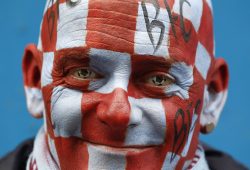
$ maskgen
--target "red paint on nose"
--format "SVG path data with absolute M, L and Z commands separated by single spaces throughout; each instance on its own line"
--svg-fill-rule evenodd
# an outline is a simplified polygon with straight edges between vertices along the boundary
M 112 128 L 125 128 L 128 126 L 130 113 L 131 107 L 130 109 L 130 104 L 129 104 L 127 92 L 122 89 L 118 88 L 120 89 L 115 89 L 112 93 L 105 95 L 97 107 L 97 117 L 99 120 Z
M 97 92 L 83 93 L 82 106 L 83 119 L 82 120 L 82 133 L 83 139 L 89 142 L 106 145 L 113 146 L 123 146 L 126 135 L 127 127 L 129 123 L 130 111 L 130 105 L 129 105 L 127 92 L 122 89 L 117 88 L 113 92 L 106 94 L 99 93 Z

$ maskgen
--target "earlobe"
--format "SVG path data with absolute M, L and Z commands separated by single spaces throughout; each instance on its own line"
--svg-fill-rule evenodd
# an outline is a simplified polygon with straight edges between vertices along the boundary
M 42 59 L 42 53 L 37 49 L 36 45 L 32 44 L 29 44 L 25 49 L 24 53 L 22 66 L 24 82 L 25 93 L 26 95 L 26 99 L 28 110 L 34 118 L 41 118 L 44 108 L 44 106 L 41 91 L 41 79 Z
M 224 59 L 220 58 L 214 61 L 207 79 L 207 84 L 205 87 L 204 97 L 203 108 L 201 115 L 200 121 L 201 125 L 201 132 L 206 134 L 211 132 L 217 124 L 222 110 L 225 104 L 227 97 L 229 76 L 228 67 Z

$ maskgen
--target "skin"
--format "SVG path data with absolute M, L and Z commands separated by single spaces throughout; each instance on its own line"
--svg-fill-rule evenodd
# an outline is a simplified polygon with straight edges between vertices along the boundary
M 214 59 L 212 46 L 213 40 L 213 31 L 207 25 L 212 25 L 211 20 L 202 18 L 204 14 L 211 18 L 211 11 L 205 11 L 210 8 L 208 3 L 204 3 L 204 13 L 201 17 L 201 22 L 199 28 L 195 25 L 196 18 L 187 19 L 188 7 L 184 8 L 183 4 L 191 6 L 199 6 L 195 2 L 181 1 L 182 6 L 180 7 L 170 0 L 163 3 L 141 3 L 126 1 L 117 1 L 111 2 L 93 0 L 87 4 L 85 0 L 73 6 L 67 2 L 56 1 L 54 5 L 48 1 L 41 27 L 40 42 L 38 46 L 30 45 L 25 50 L 23 66 L 24 80 L 26 89 L 35 89 L 43 96 L 45 123 L 45 137 L 47 144 L 56 165 L 62 169 L 98 169 L 103 168 L 112 169 L 174 169 L 189 168 L 191 160 L 195 157 L 199 142 L 198 138 L 201 131 L 206 131 L 206 125 L 217 124 L 219 112 L 215 108 L 210 108 L 211 104 L 221 103 L 218 107 L 223 107 L 222 98 L 216 99 L 227 91 L 228 76 L 227 65 L 223 59 Z M 204 28 L 212 41 L 206 42 L 208 38 L 204 34 Z M 87 24 L 85 10 L 86 6 L 89 10 Z M 167 22 L 161 22 L 165 15 L 169 16 Z M 203 58 L 196 55 L 200 53 L 208 56 Z M 212 101 L 209 96 L 216 96 Z M 35 117 L 42 116 L 36 112 Z M 170 14 L 171 9 L 176 12 Z M 155 17 L 155 22 L 150 19 Z M 204 115 L 208 109 L 209 113 Z

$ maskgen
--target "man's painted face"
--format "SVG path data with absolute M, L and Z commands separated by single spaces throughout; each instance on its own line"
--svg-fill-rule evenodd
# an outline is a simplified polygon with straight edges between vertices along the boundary
M 43 60 L 41 80 L 41 85 L 45 108 L 45 126 L 49 149 L 58 166 L 63 169 L 174 169 L 189 168 L 198 148 L 198 136 L 200 129 L 199 119 L 203 103 L 203 97 L 208 71 L 213 60 L 213 37 L 211 4 L 209 0 L 122 0 L 80 0 L 76 1 L 62 0 L 48 0 L 41 26 L 41 33 L 38 47 L 43 53 Z

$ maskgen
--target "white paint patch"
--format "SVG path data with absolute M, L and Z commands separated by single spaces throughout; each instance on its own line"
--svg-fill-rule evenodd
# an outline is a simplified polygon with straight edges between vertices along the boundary
M 43 116 L 44 114 L 43 119 L 43 124 L 45 133 L 47 133 L 48 129 L 47 128 L 47 118 L 46 111 L 44 108 L 43 112 Z
M 150 145 L 159 145 L 163 143 L 164 143 L 166 131 L 166 117 L 164 108 L 160 99 L 151 99 L 149 98 L 137 99 L 130 97 L 129 96 L 129 101 L 131 108 L 131 112 L 129 125 L 128 127 L 125 141 L 125 145 L 129 146 L 130 145 L 139 145 L 143 146 Z
M 187 160 L 186 162 L 185 160 L 184 166 L 183 164 L 182 170 L 190 170 L 188 168 L 189 166 L 192 162 L 192 160 Z
M 178 62 L 173 64 L 172 64 L 170 69 L 169 74 L 175 78 L 175 84 L 171 85 L 172 86 L 166 88 L 165 91 L 166 95 L 171 96 L 176 95 L 183 99 L 188 99 L 189 97 L 189 89 L 193 83 L 194 80 L 193 75 L 193 68 L 192 66 L 188 66 L 186 63 L 182 62 Z
M 195 113 L 194 112 L 192 119 L 191 127 L 190 127 L 189 131 L 188 135 L 189 133 L 188 139 L 183 150 L 181 155 L 182 157 L 186 157 L 190 147 L 191 141 L 193 137 L 193 135 L 195 128 L 198 117 L 199 116 Z
M 38 43 L 37 48 L 38 50 L 43 51 L 41 37 L 41 35 L 39 35 Z
M 71 137 L 73 136 L 77 137 L 81 137 L 82 118 L 81 105 L 82 96 L 83 96 L 82 92 L 81 92 L 63 87 L 59 86 L 53 89 L 52 97 L 51 102 L 51 113 L 52 123 L 54 126 L 54 132 L 56 137 Z
M 186 2 L 184 2 L 183 7 L 183 17 L 191 21 L 196 31 L 197 32 L 198 32 L 200 25 L 203 12 L 203 0 L 189 0 Z M 175 0 L 174 6 L 173 7 L 173 11 L 178 14 L 180 15 L 180 0 Z M 190 4 L 186 3 L 189 2 Z
M 43 113 L 44 108 L 44 104 L 41 92 L 41 90 L 37 88 L 32 88 L 25 86 L 24 89 L 25 87 L 26 101 L 28 110 L 33 116 L 37 117 L 41 117 Z
M 54 140 L 52 139 L 48 136 L 48 143 L 50 152 L 52 155 L 52 156 L 56 162 L 59 167 L 59 169 L 61 169 L 60 166 L 60 164 L 57 152 Z
M 201 74 L 205 81 L 207 78 L 207 74 L 209 70 L 211 63 L 211 58 L 205 47 L 200 43 L 198 43 L 196 55 L 195 61 L 195 65 L 198 70 Z
M 57 30 L 57 40 L 56 49 L 58 50 L 66 48 L 78 47 L 82 47 L 85 46 L 86 37 L 87 31 L 86 29 L 88 12 L 88 0 L 84 0 L 75 6 L 72 7 L 67 5 L 64 3 L 60 4 L 59 11 L 60 11 Z
M 203 126 L 207 124 L 207 120 L 209 116 L 209 114 L 206 110 L 207 107 L 209 102 L 209 96 L 208 87 L 206 84 L 204 88 L 203 104 L 203 105 L 200 118 L 200 124 Z
M 178 155 L 177 154 L 173 160 L 171 159 L 172 155 L 173 154 L 169 152 L 167 155 L 163 164 L 162 170 L 175 170 L 176 166 L 180 159 L 180 156 Z
M 88 148 L 89 157 L 88 168 L 90 170 L 125 170 L 126 168 L 126 153 L 121 152 L 117 152 L 110 150 L 107 148 L 100 147 L 91 145 L 89 143 Z
M 169 16 L 167 10 L 163 8 L 160 8 L 160 11 L 158 16 L 157 19 L 158 20 L 163 23 L 165 32 L 163 35 L 162 43 L 156 52 L 154 46 L 156 47 L 160 38 L 161 33 L 161 29 L 157 26 L 152 29 L 151 33 L 154 41 L 152 45 L 149 35 L 147 31 L 147 27 L 145 21 L 145 19 L 141 2 L 139 2 L 136 29 L 135 37 L 134 42 L 134 50 L 136 54 L 147 55 L 160 56 L 165 57 L 169 57 L 168 45 L 169 39 L 169 35 L 170 25 Z M 150 23 L 155 19 L 156 15 L 156 10 L 153 4 L 147 3 L 146 2 L 146 6 L 148 14 L 148 18 Z
M 38 50 L 43 51 L 42 43 L 41 36 L 41 30 L 43 29 L 41 29 L 43 21 L 43 19 L 40 25 L 40 30 L 38 42 L 37 47 Z
M 128 86 L 130 74 L 131 74 L 131 59 L 129 54 L 125 53 L 113 52 L 114 51 L 95 49 L 91 49 L 89 54 L 90 56 L 90 68 L 104 76 L 104 78 L 102 79 L 91 81 L 89 86 L 89 90 L 94 90 L 97 92 L 105 94 L 110 93 L 115 89 L 117 88 L 121 88 L 126 91 Z
M 54 58 L 54 52 L 50 52 L 48 53 L 44 53 L 43 56 L 43 63 L 42 67 L 41 80 L 41 86 L 43 87 L 52 83 L 53 82 L 52 73 Z
M 40 170 L 47 170 L 51 169 L 55 170 L 59 170 L 58 166 L 57 165 L 54 161 L 54 160 L 51 156 L 48 146 L 47 147 L 46 136 L 43 127 L 39 130 L 39 131 L 35 139 L 33 153 L 34 154 L 30 155 L 34 157 L 36 161 L 37 167 Z
M 195 155 L 195 156 L 199 158 L 196 163 L 192 163 L 192 170 L 209 170 L 209 168 L 206 160 L 204 151 L 202 147 L 203 146 L 199 146 L 200 149 L 197 149 Z M 194 160 L 193 160 L 194 162 L 196 161 Z

